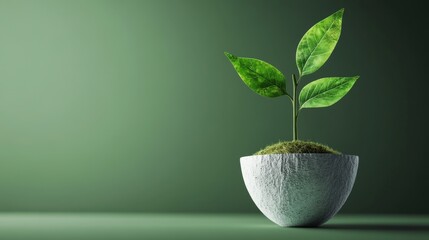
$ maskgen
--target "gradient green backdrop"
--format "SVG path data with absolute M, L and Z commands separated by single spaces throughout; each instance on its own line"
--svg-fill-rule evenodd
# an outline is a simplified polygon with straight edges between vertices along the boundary
M 393 4 L 388 1 L 203 1 L 199 0 L 165 1 L 0 1 L 0 211 L 133 211 L 156 212 L 257 212 L 245 189 L 239 166 L 239 157 L 250 154 L 273 142 L 291 139 L 291 106 L 287 98 L 267 99 L 254 94 L 240 80 L 222 52 L 229 51 L 237 55 L 263 59 L 278 67 L 287 76 L 297 72 L 294 60 L 296 47 L 301 37 L 313 24 L 342 7 L 346 8 L 341 39 L 330 59 L 320 71 L 305 78 L 304 82 L 326 76 L 362 76 L 346 97 L 333 107 L 303 111 L 300 117 L 300 138 L 328 144 L 342 152 L 360 155 L 360 168 L 354 189 L 342 212 L 346 213 L 429 213 L 426 146 L 425 91 L 427 79 L 425 72 L 427 55 L 422 37 L 425 26 L 421 12 L 423 8 L 409 1 L 405 5 Z

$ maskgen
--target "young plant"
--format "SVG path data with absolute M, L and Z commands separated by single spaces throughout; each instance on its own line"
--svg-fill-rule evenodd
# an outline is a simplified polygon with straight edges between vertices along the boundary
M 298 45 L 296 52 L 296 63 L 299 73 L 297 78 L 295 74 L 292 74 L 292 93 L 288 93 L 286 86 L 286 79 L 282 72 L 270 64 L 259 59 L 238 57 L 226 52 L 224 53 L 230 61 L 240 77 L 247 86 L 259 95 L 272 98 L 286 95 L 292 104 L 292 109 L 293 141 L 298 140 L 298 132 L 297 123 L 299 112 L 305 108 L 314 108 L 327 107 L 334 104 L 347 94 L 359 77 L 360 76 L 348 77 L 327 77 L 316 80 L 303 87 L 298 96 L 298 87 L 303 77 L 317 71 L 327 61 L 334 49 L 339 39 L 341 32 L 342 20 L 344 9 L 341 9 L 313 26 L 304 34 Z

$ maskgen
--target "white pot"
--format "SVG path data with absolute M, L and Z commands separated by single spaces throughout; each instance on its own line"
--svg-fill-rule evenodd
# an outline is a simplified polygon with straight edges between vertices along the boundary
M 322 224 L 328 220 L 338 212 L 345 202 L 351 191 L 356 177 L 359 161 L 358 156 L 349 155 L 327 154 L 316 154 L 274 154 L 247 156 L 240 159 L 242 173 L 246 187 L 252 199 L 261 212 L 268 218 L 275 223 L 281 226 L 317 226 Z

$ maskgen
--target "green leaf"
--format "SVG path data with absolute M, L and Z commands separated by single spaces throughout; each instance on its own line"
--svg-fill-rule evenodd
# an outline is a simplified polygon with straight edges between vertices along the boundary
M 334 49 L 339 39 L 341 33 L 342 19 L 344 9 L 342 9 L 319 22 L 309 29 L 304 35 L 298 45 L 296 53 L 296 63 L 301 77 L 302 76 L 310 74 L 316 71 L 327 61 Z
M 240 77 L 247 86 L 259 95 L 267 97 L 276 97 L 281 96 L 286 94 L 286 90 L 285 77 L 278 69 L 271 65 L 263 61 L 257 59 L 251 58 L 244 58 L 235 56 L 229 53 L 225 52 L 225 54 L 230 61 Z
M 332 105 L 338 101 L 347 94 L 354 84 L 359 77 L 358 75 L 353 77 L 332 77 L 322 78 L 312 82 L 308 84 L 302 89 L 300 93 L 299 100 L 301 107 L 299 108 L 314 108 L 327 107 Z

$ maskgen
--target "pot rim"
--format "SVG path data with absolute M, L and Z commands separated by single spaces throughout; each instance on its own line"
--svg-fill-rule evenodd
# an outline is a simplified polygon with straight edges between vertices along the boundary
M 286 155 L 305 156 L 311 155 L 318 156 L 334 155 L 339 157 L 352 158 L 356 158 L 360 157 L 358 155 L 348 154 L 343 154 L 325 153 L 279 153 L 277 154 L 269 154 L 253 155 L 243 156 L 239 158 L 242 159 L 251 159 L 255 157 L 261 157 L 266 156 L 279 155 L 281 156 Z

